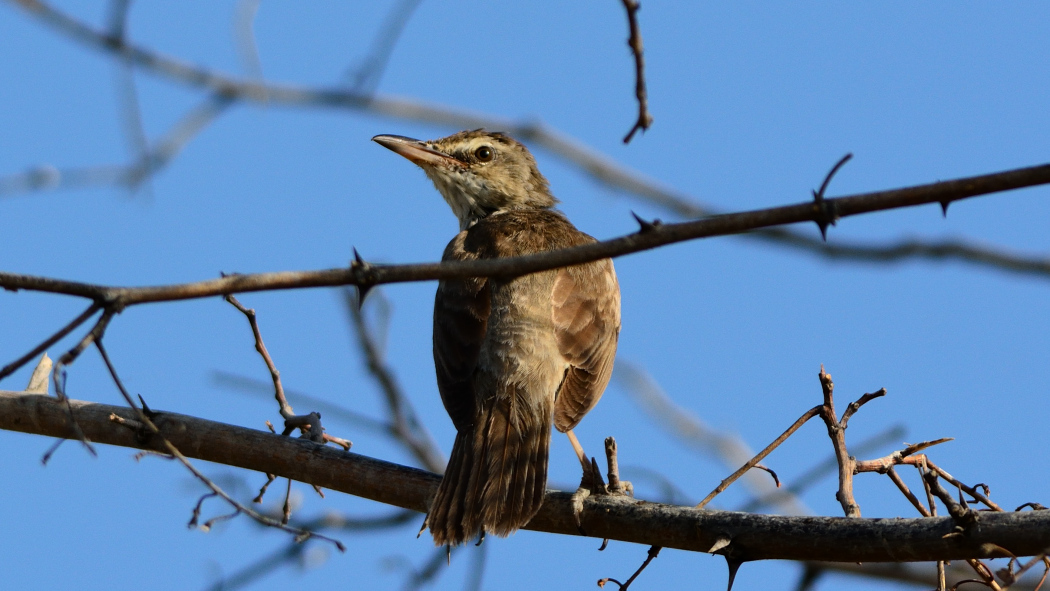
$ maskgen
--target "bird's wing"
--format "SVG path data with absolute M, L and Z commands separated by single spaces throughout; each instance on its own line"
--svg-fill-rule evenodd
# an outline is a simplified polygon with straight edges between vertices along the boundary
M 598 402 L 611 376 L 620 326 L 620 293 L 612 261 L 607 259 L 592 263 L 558 270 L 552 292 L 552 317 L 559 349 L 569 365 L 555 402 L 554 426 L 563 432 L 573 428 Z
M 445 407 L 458 431 L 463 432 L 472 426 L 476 416 L 476 404 L 472 377 L 476 367 L 490 312 L 490 299 L 488 283 L 484 277 L 440 281 L 436 294 L 434 314 L 433 347 L 438 386 Z M 464 248 L 465 232 L 461 232 L 446 247 L 442 260 L 473 260 L 478 257 Z

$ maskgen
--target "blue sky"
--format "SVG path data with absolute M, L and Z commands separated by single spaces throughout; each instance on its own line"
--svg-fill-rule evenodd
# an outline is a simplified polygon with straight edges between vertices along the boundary
M 515 3 L 422 2 L 406 27 L 377 92 L 523 122 L 542 122 L 664 186 L 728 212 L 803 201 L 844 152 L 856 155 L 833 180 L 828 195 L 877 190 L 1045 163 L 1050 159 L 1050 49 L 1046 4 L 910 3 L 644 3 L 640 13 L 654 126 L 625 147 L 621 141 L 636 115 L 623 9 L 618 2 Z M 930 458 L 967 483 L 985 482 L 1006 508 L 1050 498 L 1050 476 L 1043 470 L 1050 377 L 1050 280 L 956 262 L 913 261 L 883 265 L 828 260 L 734 236 L 693 242 L 617 259 L 624 308 L 619 360 L 644 368 L 676 404 L 717 430 L 735 433 L 756 450 L 821 399 L 816 374 L 822 362 L 835 378 L 840 404 L 884 386 L 890 393 L 852 418 L 847 440 L 856 442 L 901 424 L 909 442 L 955 436 Z M 137 193 L 107 186 L 0 195 L 0 270 L 119 285 L 160 284 L 213 278 L 220 273 L 325 268 L 347 264 L 354 246 L 370 261 L 435 261 L 458 225 L 422 172 L 368 140 L 380 132 L 433 139 L 458 130 L 344 109 L 240 103 L 229 108 Z M 6 579 L 11 587 L 118 589 L 147 580 L 154 589 L 201 588 L 288 545 L 287 536 L 238 519 L 207 534 L 184 527 L 200 489 L 181 467 L 155 458 L 134 462 L 128 449 L 103 448 L 98 459 L 67 443 L 46 468 L 39 461 L 50 440 L 0 431 L 5 535 L 0 543 Z M 46 164 L 60 169 L 125 163 L 131 156 L 123 128 L 120 70 L 111 56 L 69 40 L 7 2 L 0 7 L 0 180 Z M 217 370 L 266 380 L 243 317 L 218 299 L 136 307 L 115 318 L 105 340 L 127 386 L 155 407 L 258 428 L 277 414 L 265 395 L 247 396 L 213 380 Z M 382 403 L 356 350 L 337 291 L 305 290 L 243 296 L 254 307 L 286 386 L 379 418 Z M 276 83 L 333 86 L 364 58 L 390 4 L 262 2 L 254 24 L 263 75 Z M 1035 188 L 955 203 L 945 219 L 936 205 L 846 219 L 828 233 L 830 242 L 957 238 L 1036 257 L 1050 253 L 1050 188 Z M 625 578 L 644 557 L 647 548 L 615 543 L 599 554 L 596 540 L 520 533 L 506 540 L 489 539 L 485 588 L 588 587 L 601 577 Z M 730 470 L 682 444 L 634 403 L 621 380 L 576 430 L 586 449 L 596 454 L 605 435 L 617 436 L 626 479 L 635 465 L 659 471 L 691 499 L 703 498 Z M 252 76 L 239 56 L 233 25 L 237 2 L 134 3 L 127 28 L 133 42 L 231 75 Z M 337 534 L 352 550 L 339 556 L 315 545 L 309 569 L 283 568 L 251 588 L 296 584 L 400 589 L 407 563 L 419 567 L 432 553 L 427 539 L 415 540 L 413 525 L 379 534 Z M 455 435 L 436 394 L 430 349 L 433 282 L 385 287 L 392 309 L 388 357 L 421 417 L 447 452 Z M 667 211 L 600 185 L 549 151 L 534 150 L 541 168 L 576 226 L 602 239 L 635 231 L 630 213 L 675 220 Z M 71 298 L 22 292 L 0 294 L 0 359 L 7 364 L 77 314 L 86 304 Z M 139 69 L 135 73 L 146 137 L 157 139 L 203 98 L 200 91 Z M 638 589 L 724 584 L 721 558 L 665 550 L 636 584 Z M 788 481 L 832 452 L 823 427 L 813 423 L 765 462 Z M 70 369 L 69 393 L 76 398 L 120 404 L 95 352 L 89 351 Z M 855 490 L 865 516 L 914 515 L 885 477 L 861 475 Z M 323 500 L 298 484 L 304 517 L 335 510 L 361 516 L 385 513 L 383 506 L 333 493 Z M 413 462 L 397 445 L 351 425 L 329 424 L 331 432 L 354 440 L 356 452 L 402 463 Z M 738 588 L 792 588 L 797 566 L 770 562 L 744 566 Z M 578 465 L 564 437 L 554 436 L 551 484 L 576 483 Z M 203 470 L 251 497 L 263 476 L 204 464 Z M 816 514 L 840 515 L 830 478 L 801 497 Z M 468 574 L 472 550 L 461 551 L 437 584 L 458 589 Z M 96 27 L 105 23 L 106 3 L 57 3 Z M 717 500 L 720 508 L 738 507 L 750 497 L 739 484 Z M 656 497 L 658 488 L 637 469 L 638 496 Z M 877 586 L 829 576 L 817 588 Z M 24 370 L 0 386 L 20 390 L 29 376 Z

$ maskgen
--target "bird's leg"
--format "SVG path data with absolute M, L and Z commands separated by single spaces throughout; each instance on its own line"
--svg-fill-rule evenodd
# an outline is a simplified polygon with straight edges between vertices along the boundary
M 595 461 L 589 460 L 573 431 L 571 429 L 565 432 L 580 461 L 583 473 L 580 486 L 572 497 L 573 516 L 579 532 L 584 533 L 581 520 L 584 501 L 592 494 L 601 494 L 605 492 L 605 484 Z
M 591 468 L 591 463 L 574 433 L 571 429 L 565 432 L 581 464 L 585 479 Z

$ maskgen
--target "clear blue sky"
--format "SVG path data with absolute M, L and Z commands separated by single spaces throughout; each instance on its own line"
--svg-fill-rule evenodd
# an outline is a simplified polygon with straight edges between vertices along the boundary
M 1050 7 L 1035 3 L 689 3 L 643 2 L 642 19 L 654 127 L 625 147 L 621 142 L 636 114 L 622 5 L 609 1 L 506 3 L 424 2 L 411 18 L 378 91 L 521 121 L 541 121 L 661 184 L 727 211 L 801 202 L 846 151 L 856 155 L 831 184 L 830 196 L 895 187 L 1050 162 Z M 822 362 L 835 379 L 841 404 L 884 386 L 890 395 L 866 406 L 850 423 L 850 442 L 903 424 L 907 441 L 956 437 L 930 453 L 934 461 L 968 483 L 986 482 L 1004 507 L 1050 499 L 1050 476 L 1045 467 L 1050 380 L 1050 281 L 956 262 L 880 265 L 830 261 L 737 237 L 688 243 L 618 259 L 624 318 L 618 359 L 645 368 L 679 406 L 759 449 L 821 398 L 816 374 Z M 345 110 L 238 103 L 207 128 L 140 192 L 97 187 L 0 196 L 0 270 L 134 286 L 206 279 L 227 272 L 315 269 L 347 264 L 354 246 L 370 261 L 435 261 L 458 226 L 421 171 L 368 140 L 381 132 L 433 139 L 456 130 Z M 45 469 L 39 459 L 51 440 L 0 431 L 3 521 L 0 560 L 8 587 L 199 589 L 287 545 L 288 536 L 239 519 L 206 533 L 185 528 L 200 488 L 182 468 L 159 459 L 132 460 L 128 449 L 102 448 L 98 459 L 67 443 Z M 118 68 L 111 56 L 68 40 L 5 1 L 0 9 L 0 179 L 47 163 L 61 169 L 127 162 Z M 258 428 L 277 417 L 273 403 L 216 384 L 215 370 L 267 379 L 242 316 L 217 299 L 132 308 L 114 320 L 105 340 L 127 386 L 155 407 Z M 336 291 L 307 290 L 243 296 L 254 309 L 286 386 L 379 417 L 382 404 L 355 348 Z M 269 80 L 306 85 L 335 85 L 363 59 L 389 5 L 262 2 L 255 25 L 263 73 Z M 1050 187 L 958 202 L 944 219 L 936 205 L 846 219 L 828 233 L 830 242 L 962 238 L 1033 256 L 1050 254 Z M 591 588 L 599 577 L 625 578 L 645 556 L 646 548 L 616 542 L 599 554 L 596 540 L 521 533 L 507 540 L 489 539 L 485 589 Z M 616 380 L 576 433 L 593 454 L 607 435 L 617 436 L 626 479 L 640 465 L 663 473 L 692 500 L 702 498 L 729 470 L 683 445 L 644 413 Z M 351 550 L 341 556 L 315 544 L 311 569 L 284 568 L 251 587 L 401 588 L 407 562 L 419 568 L 433 550 L 412 525 L 380 534 L 337 533 Z M 128 28 L 133 42 L 233 75 L 250 75 L 239 56 L 232 26 L 237 3 L 134 3 Z M 388 357 L 418 411 L 447 453 L 454 433 L 437 396 L 429 348 L 433 282 L 386 287 L 392 307 Z M 630 214 L 675 219 L 665 211 L 599 185 L 548 151 L 535 150 L 562 208 L 580 228 L 602 239 L 636 230 Z M 0 293 L 0 365 L 16 358 L 84 308 L 77 299 L 24 293 Z M 201 100 L 200 92 L 140 70 L 136 74 L 146 135 L 154 140 Z M 722 587 L 725 567 L 718 557 L 665 550 L 634 588 Z M 810 424 L 766 462 L 787 481 L 831 453 L 823 425 Z M 866 516 L 914 515 L 886 478 L 864 474 L 856 479 L 858 501 Z M 120 404 L 94 350 L 69 370 L 72 397 Z M 385 513 L 389 508 L 331 492 L 324 501 L 298 484 L 302 515 Z M 797 566 L 771 563 L 744 566 L 737 588 L 793 589 Z M 328 428 L 353 440 L 358 453 L 405 463 L 413 460 L 387 440 L 343 423 Z M 554 436 L 551 484 L 576 483 L 578 466 L 564 437 Z M 261 475 L 204 464 L 204 470 L 248 499 L 264 479 Z M 802 496 L 816 514 L 841 515 L 830 478 Z M 471 549 L 459 552 L 438 585 L 459 589 L 470 565 Z M 61 2 L 62 8 L 102 27 L 106 3 Z M 749 497 L 741 485 L 719 498 L 720 508 L 736 508 Z M 636 470 L 638 496 L 655 497 L 659 490 Z M 870 587 L 831 576 L 818 589 Z M 21 390 L 29 374 L 25 370 L 0 385 Z M 227 510 L 214 501 L 205 507 L 211 516 Z

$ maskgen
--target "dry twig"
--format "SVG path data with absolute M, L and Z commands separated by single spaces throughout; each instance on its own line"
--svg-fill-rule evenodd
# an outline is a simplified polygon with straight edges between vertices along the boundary
M 367 368 L 380 388 L 390 416 L 391 431 L 396 440 L 402 443 L 425 468 L 434 472 L 443 472 L 446 461 L 438 445 L 423 423 L 419 421 L 409 399 L 402 390 L 394 372 L 385 362 L 382 342 L 386 339 L 378 337 L 366 320 L 363 307 L 358 295 L 349 290 L 343 290 L 343 300 L 354 330 L 358 345 L 365 358 Z M 371 301 L 385 301 L 382 294 L 373 292 Z M 385 333 L 386 318 L 382 318 L 380 332 Z
M 636 132 L 640 130 L 645 131 L 652 125 L 653 119 L 648 109 L 647 90 L 644 72 L 645 66 L 643 45 L 640 28 L 637 21 L 637 13 L 640 9 L 640 4 L 635 0 L 622 0 L 627 16 L 629 27 L 629 35 L 628 44 L 634 57 L 636 82 L 635 93 L 638 104 L 638 114 L 636 122 L 623 140 L 625 144 L 629 143 Z

